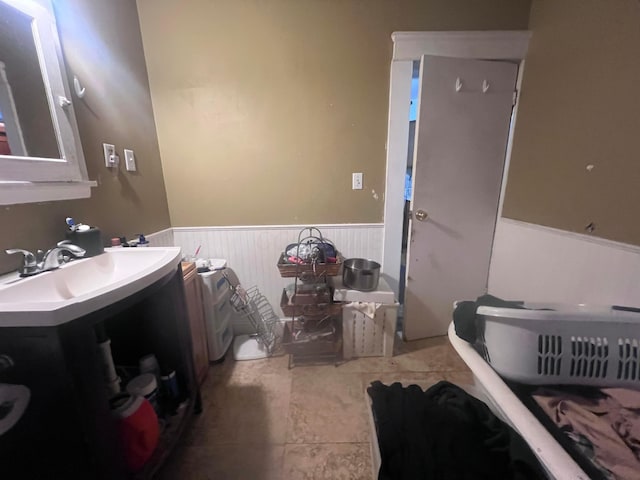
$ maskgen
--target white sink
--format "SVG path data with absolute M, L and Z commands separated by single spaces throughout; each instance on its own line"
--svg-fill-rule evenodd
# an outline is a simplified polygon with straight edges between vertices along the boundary
M 10 429 L 20 420 L 25 411 L 30 399 L 30 389 L 23 385 L 0 384 L 0 437 Z
M 143 248 L 105 248 L 105 253 L 86 259 L 75 260 L 56 270 L 13 281 L 0 285 L 0 327 L 15 326 L 52 326 L 59 325 L 109 305 L 127 297 L 143 289 L 176 269 L 180 261 L 180 247 L 147 247 Z

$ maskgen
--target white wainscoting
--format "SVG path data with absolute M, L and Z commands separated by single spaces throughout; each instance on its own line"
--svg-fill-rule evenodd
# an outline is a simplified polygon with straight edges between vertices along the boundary
M 174 239 L 173 228 L 169 228 L 164 230 L 153 233 L 146 236 L 146 237 L 150 244 L 150 246 L 164 247 L 171 246 L 175 246 Z
M 281 278 L 276 265 L 280 255 L 287 245 L 296 242 L 300 231 L 304 226 L 287 226 L 194 227 L 177 227 L 173 229 L 174 244 L 182 247 L 184 254 L 194 254 L 200 245 L 199 258 L 222 258 L 227 260 L 228 264 L 237 274 L 241 283 L 246 287 L 256 285 L 267 297 L 278 315 L 282 315 L 279 305 L 283 288 L 294 280 Z M 354 257 L 370 258 L 378 261 L 382 260 L 384 224 L 339 224 L 318 226 L 325 237 L 333 242 L 345 258 Z
M 640 248 L 635 246 L 502 218 L 497 222 L 489 279 L 489 293 L 505 299 L 575 303 L 610 304 L 640 306 Z

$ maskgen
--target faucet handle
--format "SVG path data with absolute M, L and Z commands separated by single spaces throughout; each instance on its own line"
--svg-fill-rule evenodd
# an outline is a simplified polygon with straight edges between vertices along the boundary
M 23 263 L 19 271 L 21 276 L 31 275 L 37 271 L 37 262 L 36 258 L 32 252 L 22 249 L 7 249 L 6 252 L 8 254 L 14 254 L 21 253 L 23 256 Z
M 8 254 L 15 254 L 19 253 L 23 254 L 24 258 L 24 264 L 27 265 L 35 264 L 36 260 L 34 254 L 29 251 L 22 249 L 8 249 L 4 251 Z

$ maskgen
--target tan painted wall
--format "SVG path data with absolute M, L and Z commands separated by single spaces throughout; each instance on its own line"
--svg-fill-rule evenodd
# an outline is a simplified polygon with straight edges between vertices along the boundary
M 98 181 L 99 187 L 92 189 L 92 198 L 85 200 L 19 205 L 0 208 L 0 248 L 22 247 L 27 249 L 46 248 L 64 238 L 65 229 L 64 218 L 69 216 L 100 227 L 107 238 L 116 235 L 132 235 L 138 232 L 147 233 L 170 227 L 163 177 L 135 3 L 129 0 L 68 0 L 56 3 L 59 28 L 69 72 L 77 73 L 87 90 L 84 100 L 73 99 L 90 179 Z M 115 145 L 122 158 L 124 148 L 134 148 L 140 173 L 132 174 L 125 172 L 123 165 L 117 174 L 110 174 L 104 166 L 101 143 L 106 141 Z M 19 259 L 0 252 L 0 273 L 17 268 Z
M 380 222 L 383 218 L 385 157 L 392 31 L 437 30 L 527 29 L 530 0 L 365 0 L 193 0 L 178 2 L 171 0 L 137 0 L 173 226 Z M 351 191 L 351 172 L 364 172 L 364 191 Z
M 533 0 L 530 28 L 533 32 L 525 68 L 503 215 L 508 217 L 585 234 L 585 226 L 594 221 L 596 228 L 593 235 L 640 245 L 640 133 L 640 63 L 638 59 L 640 40 L 640 3 L 636 0 L 603 1 L 599 0 Z M 595 166 L 590 173 L 585 169 L 588 164 Z

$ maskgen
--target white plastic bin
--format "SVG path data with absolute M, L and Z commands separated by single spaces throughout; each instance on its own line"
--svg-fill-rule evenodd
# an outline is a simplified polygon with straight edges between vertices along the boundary
M 353 302 L 343 306 L 343 358 L 348 359 L 355 357 L 378 356 L 385 356 L 389 357 L 393 355 L 394 342 L 396 329 L 398 304 L 378 304 L 371 302 Z
M 232 325 L 233 309 L 229 301 L 231 292 L 229 290 L 221 297 L 218 302 L 214 304 L 210 302 L 205 298 L 204 304 L 205 320 L 207 335 L 207 342 L 210 362 L 216 361 L 223 357 L 229 346 L 233 338 L 233 329 Z
M 203 283 L 203 297 L 205 303 L 214 304 L 218 303 L 221 298 L 229 291 L 229 284 L 226 279 L 224 274 L 228 269 L 223 269 L 207 272 L 200 273 Z
M 331 281 L 334 288 L 333 300 L 341 302 L 351 302 L 345 304 L 342 311 L 343 331 L 343 359 L 349 359 L 354 357 L 375 356 L 392 356 L 396 329 L 398 304 L 395 299 L 395 294 L 384 279 L 380 278 L 377 290 L 369 292 L 364 292 L 343 287 L 340 277 L 332 277 Z
M 640 388 L 640 312 L 626 307 L 528 303 L 523 306 L 534 310 L 481 306 L 477 308 L 477 315 L 481 325 L 487 360 L 495 370 L 507 379 L 530 384 L 571 384 L 607 387 Z
M 232 309 L 227 296 L 211 308 L 206 311 L 206 318 L 207 342 L 210 361 L 214 362 L 223 357 L 230 345 L 233 338 L 232 315 Z
M 214 362 L 222 358 L 229 347 L 233 338 L 233 330 L 230 318 L 228 318 L 219 324 L 212 323 L 207 325 L 207 332 L 208 336 L 207 341 L 210 361 Z
M 218 304 L 222 298 L 227 298 L 230 293 L 230 284 L 234 286 L 239 285 L 239 280 L 233 269 L 228 267 L 214 271 L 201 273 L 203 284 L 203 296 L 205 304 Z M 248 319 L 234 312 L 231 317 L 230 322 L 233 328 L 234 335 L 251 334 L 255 334 L 255 329 Z

